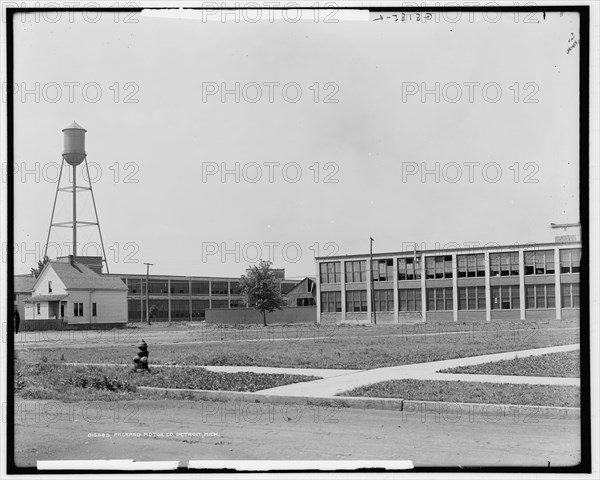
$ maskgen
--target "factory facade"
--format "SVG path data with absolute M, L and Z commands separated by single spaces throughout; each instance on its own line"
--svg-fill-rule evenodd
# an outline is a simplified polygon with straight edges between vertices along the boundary
M 551 243 L 437 250 L 410 251 L 387 253 L 323 257 L 317 257 L 317 322 L 324 323 L 385 324 L 447 321 L 452 322 L 481 322 L 504 319 L 524 320 L 565 319 L 578 319 L 580 308 L 581 243 L 572 237 Z
M 149 275 L 148 280 L 148 308 L 152 310 L 151 321 L 205 321 L 207 309 L 238 309 L 247 307 L 243 296 L 240 291 L 239 277 L 176 276 L 172 275 Z M 105 274 L 104 276 L 119 278 L 127 288 L 128 322 L 134 322 L 146 321 L 146 276 L 130 274 Z M 283 270 L 275 270 L 283 292 L 295 286 L 297 281 L 285 279 Z

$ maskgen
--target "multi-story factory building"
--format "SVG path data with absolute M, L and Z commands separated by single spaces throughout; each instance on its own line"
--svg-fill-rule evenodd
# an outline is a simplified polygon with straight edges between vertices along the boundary
M 581 242 L 571 239 L 552 243 L 438 250 L 408 251 L 385 253 L 324 257 L 317 257 L 317 318 L 320 323 L 388 323 L 454 321 L 484 322 L 499 319 L 531 320 L 579 318 L 580 306 Z

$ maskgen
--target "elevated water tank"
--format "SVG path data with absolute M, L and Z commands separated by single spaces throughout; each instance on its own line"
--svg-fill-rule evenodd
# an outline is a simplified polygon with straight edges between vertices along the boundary
M 86 156 L 85 149 L 85 134 L 86 130 L 74 121 L 71 125 L 62 130 L 64 133 L 64 146 L 63 157 L 68 164 L 77 166 L 82 163 Z

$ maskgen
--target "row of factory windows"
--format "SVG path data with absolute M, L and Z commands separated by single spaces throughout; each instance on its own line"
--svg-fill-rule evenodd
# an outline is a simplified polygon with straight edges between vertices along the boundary
M 191 280 L 191 295 L 241 295 L 240 282 L 215 281 L 197 281 Z M 190 281 L 184 280 L 170 280 L 170 290 L 168 280 L 150 280 L 148 283 L 148 294 L 159 294 L 190 295 Z M 146 281 L 143 279 L 138 279 L 130 278 L 126 280 L 124 277 L 122 280 L 127 283 L 130 294 L 146 294 Z
M 525 285 L 525 309 L 546 309 L 555 308 L 555 285 L 551 284 Z M 519 286 L 491 286 L 491 310 L 520 309 L 520 295 Z M 458 288 L 458 310 L 485 310 L 486 304 L 485 287 L 480 286 Z M 428 311 L 453 311 L 453 295 L 452 288 L 426 288 L 426 307 Z M 399 289 L 398 294 L 398 311 L 422 311 L 421 289 Z M 367 312 L 367 290 L 354 290 L 346 292 L 346 312 Z M 579 284 L 562 284 L 561 289 L 562 308 L 580 308 L 580 289 Z M 321 313 L 342 312 L 341 292 L 321 292 Z M 394 311 L 394 293 L 392 289 L 374 290 L 374 302 L 376 311 Z
M 555 260 L 554 250 L 524 251 L 524 275 L 547 275 L 555 273 Z M 490 276 L 494 277 L 503 276 L 519 276 L 519 253 L 515 252 L 490 253 Z M 485 255 L 479 254 L 457 255 L 457 278 L 485 277 Z M 425 278 L 430 279 L 453 278 L 452 255 L 425 257 Z M 413 280 L 421 278 L 420 257 L 398 258 L 398 280 Z M 581 249 L 562 249 L 560 253 L 560 273 L 580 273 Z M 345 262 L 345 283 L 367 282 L 367 260 L 362 260 Z M 392 258 L 372 261 L 372 281 L 392 281 L 394 276 Z M 341 283 L 341 262 L 325 262 L 320 264 L 320 283 Z
M 189 319 L 191 314 L 191 318 L 204 319 L 206 309 L 211 308 L 245 308 L 246 304 L 241 300 L 225 300 L 216 300 L 192 300 L 191 305 L 191 311 L 189 300 L 171 300 L 171 319 Z M 157 300 L 151 299 L 149 303 L 149 308 L 153 311 L 152 318 L 157 319 L 169 319 L 169 300 Z M 129 319 L 133 320 L 145 317 L 146 307 L 145 303 L 139 300 L 131 299 L 128 302 L 128 311 Z

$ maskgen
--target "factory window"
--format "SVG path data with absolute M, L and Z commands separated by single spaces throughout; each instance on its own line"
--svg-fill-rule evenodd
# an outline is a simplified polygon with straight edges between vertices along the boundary
M 205 319 L 205 313 L 206 309 L 210 308 L 209 300 L 192 300 L 192 319 Z
M 524 265 L 525 275 L 536 275 L 553 274 L 555 273 L 554 258 L 554 250 L 543 250 L 541 251 L 528 251 L 524 252 Z
M 229 301 L 225 299 L 221 300 L 211 300 L 211 308 L 229 308 Z
M 209 282 L 207 281 L 192 281 L 192 294 L 197 295 L 209 295 Z
M 513 285 L 509 285 L 505 286 L 491 286 L 491 309 L 520 309 L 520 291 L 519 286 Z
M 168 282 L 165 280 L 149 280 L 148 285 L 148 293 L 151 294 L 168 294 Z
M 555 308 L 555 286 L 552 284 L 545 285 L 539 284 L 541 285 L 526 285 L 526 309 L 546 309 Z
M 481 254 L 457 255 L 457 275 L 459 278 L 472 277 L 485 277 L 485 255 Z
M 386 290 L 374 290 L 375 309 L 382 312 L 387 311 L 394 311 L 394 300 L 393 289 Z
M 131 300 L 131 298 L 128 302 L 128 317 L 129 321 L 140 321 L 142 317 L 141 303 L 139 299 Z
M 562 308 L 580 308 L 580 286 L 577 282 L 576 284 L 561 284 Z
M 97 316 L 97 303 L 92 303 L 92 316 Z
M 189 319 L 190 315 L 190 304 L 189 300 L 171 300 L 171 319 Z
M 374 260 L 372 263 L 372 276 L 374 282 L 383 281 L 393 281 L 393 259 L 385 259 L 383 260 Z
M 426 291 L 427 306 L 427 310 L 432 311 L 437 311 L 452 310 L 453 306 L 452 287 L 447 288 L 428 288 Z
M 218 281 L 215 281 L 211 282 L 211 295 L 228 295 L 228 282 Z
M 399 311 L 421 311 L 421 289 L 401 289 L 398 291 L 399 295 Z
M 327 262 L 320 264 L 320 280 L 322 284 L 329 283 L 341 283 L 341 267 L 340 262 Z
M 481 286 L 475 287 L 458 287 L 458 310 L 485 310 L 485 287 Z
M 296 302 L 298 307 L 313 306 L 315 305 L 315 299 L 311 297 L 309 298 L 297 298 L 297 302 Z
M 142 293 L 141 284 L 141 280 L 137 279 L 128 279 L 128 285 L 129 293 L 131 294 L 135 294 Z
M 237 282 L 230 282 L 230 294 L 233 295 L 240 295 L 241 293 L 241 288 L 240 283 L 236 281 Z
M 168 320 L 169 311 L 168 310 L 168 299 L 151 299 L 149 303 L 149 313 L 151 313 L 151 318 L 156 321 L 163 320 Z M 144 318 L 146 314 L 144 305 Z
M 366 282 L 366 261 L 349 261 L 345 263 L 345 279 L 346 283 L 351 283 Z
M 52 281 L 48 281 L 48 293 L 52 293 L 53 289 L 52 291 Z
M 420 258 L 409 257 L 407 258 L 398 258 L 398 280 L 413 280 L 421 278 L 420 263 Z
M 346 291 L 346 312 L 367 312 L 367 290 L 357 290 L 355 291 Z
M 189 288 L 189 281 L 185 280 L 183 281 L 171 281 L 171 294 L 184 294 L 188 295 L 190 293 Z
M 579 273 L 582 253 L 582 249 L 560 249 L 560 267 L 561 273 L 565 274 L 572 273 Z
M 341 304 L 341 292 L 337 291 L 338 292 L 321 292 L 321 312 L 327 313 L 340 312 L 342 311 Z
M 246 306 L 244 300 L 240 299 L 231 299 L 230 302 L 230 308 L 245 308 Z
M 438 278 L 436 279 L 448 278 L 452 278 L 452 255 L 447 255 L 445 256 L 426 257 L 425 261 L 426 263 L 426 278 L 431 279 Z
M 503 276 L 519 276 L 519 252 L 504 252 L 502 253 L 490 253 L 490 274 L 492 277 Z
M 83 311 L 83 303 L 78 302 L 74 302 L 73 304 L 74 308 L 74 316 L 77 317 L 82 317 L 84 316 Z

